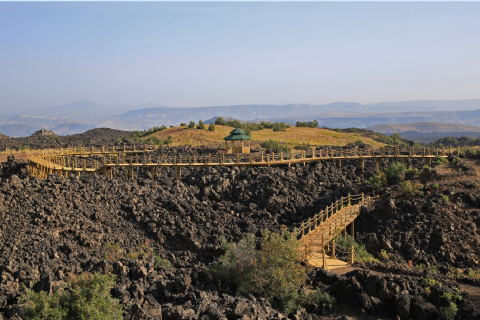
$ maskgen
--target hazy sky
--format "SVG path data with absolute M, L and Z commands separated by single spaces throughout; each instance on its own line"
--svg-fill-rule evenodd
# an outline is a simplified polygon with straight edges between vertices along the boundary
M 273 104 L 302 103 L 322 104 L 337 101 L 374 102 L 425 99 L 459 99 L 480 98 L 480 2 L 393 2 L 303 2 L 299 3 L 267 2 L 260 3 L 184 2 L 82 2 L 70 3 L 62 2 L 24 3 L 0 2 L 0 111 L 30 107 L 60 105 L 79 100 L 89 100 L 105 105 L 160 103 L 174 107 L 269 103 Z

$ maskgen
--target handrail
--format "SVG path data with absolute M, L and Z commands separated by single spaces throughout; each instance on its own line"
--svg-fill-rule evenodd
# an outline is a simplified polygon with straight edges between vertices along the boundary
M 295 237 L 302 239 L 306 235 L 324 223 L 338 213 L 343 214 L 340 219 L 344 218 L 344 222 L 349 217 L 357 216 L 360 212 L 360 208 L 366 205 L 370 205 L 372 201 L 372 197 L 366 196 L 363 193 L 358 195 L 349 195 L 346 197 L 342 197 L 333 202 L 330 206 L 327 206 L 325 210 L 322 210 L 311 217 L 303 221 L 300 226 L 295 228 L 292 232 Z M 328 231 L 332 234 L 331 223 L 328 228 Z M 360 201 L 358 203 L 354 204 L 351 203 L 356 201 Z M 334 228 L 333 233 L 337 232 L 336 228 Z M 343 213 L 341 209 L 345 209 Z M 336 227 L 336 219 L 334 227 Z
M 106 173 L 114 167 L 156 167 L 167 166 L 171 167 L 194 166 L 256 166 L 287 165 L 326 160 L 359 160 L 363 169 L 363 160 L 368 159 L 397 158 L 419 158 L 430 159 L 437 156 L 446 157 L 452 154 L 450 148 L 448 154 L 445 149 L 433 151 L 429 148 L 418 149 L 414 148 L 383 148 L 376 150 L 369 148 L 356 148 L 350 149 L 328 148 L 324 150 L 294 151 L 286 153 L 235 154 L 230 156 L 222 154 L 212 154 L 200 156 L 178 156 L 168 157 L 164 155 L 151 155 L 157 148 L 144 146 L 138 150 L 134 144 L 133 147 L 92 147 L 88 148 L 80 147 L 73 147 L 45 150 L 36 153 L 32 153 L 27 156 L 30 169 L 38 169 L 38 177 L 45 178 L 45 172 L 52 173 L 67 174 L 77 172 Z M 83 161 L 83 167 L 75 165 L 77 157 Z M 343 202 L 336 202 L 332 205 L 337 207 L 344 206 Z M 350 198 L 350 201 L 357 201 L 359 197 Z M 138 157 L 139 152 L 143 157 Z M 145 155 L 150 152 L 150 157 Z

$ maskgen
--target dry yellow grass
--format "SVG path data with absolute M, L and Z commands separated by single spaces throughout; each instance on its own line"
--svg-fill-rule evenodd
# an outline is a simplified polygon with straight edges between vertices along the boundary
M 283 143 L 291 147 L 304 143 L 308 143 L 313 146 L 328 145 L 342 146 L 359 140 L 376 148 L 384 145 L 369 138 L 365 138 L 356 133 L 342 133 L 320 128 L 289 127 L 284 131 L 273 131 L 273 129 L 266 129 L 251 132 L 252 141 L 252 146 L 257 146 L 264 141 L 273 140 Z M 174 146 L 182 145 L 199 146 L 214 146 L 216 147 L 223 146 L 224 142 L 223 138 L 227 136 L 234 128 L 225 126 L 215 125 L 215 132 L 211 132 L 207 130 L 191 129 L 187 129 L 184 127 L 177 127 L 171 128 L 152 134 L 154 136 L 164 141 L 168 136 L 172 136 Z M 151 136 L 147 136 L 146 139 Z

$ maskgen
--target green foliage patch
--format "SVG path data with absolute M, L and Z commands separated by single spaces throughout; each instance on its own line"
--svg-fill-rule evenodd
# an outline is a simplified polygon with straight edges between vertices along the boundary
M 318 126 L 318 121 L 316 120 L 312 121 L 305 122 L 297 121 L 296 123 L 296 127 L 304 127 L 317 128 Z
M 312 148 L 312 146 L 308 143 L 302 143 L 300 144 L 295 146 L 294 149 L 299 150 L 311 150 Z
M 368 262 L 378 262 L 378 259 L 377 259 L 371 254 L 366 250 L 364 246 L 356 242 L 354 238 L 349 235 L 345 238 L 344 238 L 340 236 L 334 239 L 337 246 L 343 247 L 349 250 L 350 249 L 352 245 L 360 261 L 365 263 Z
M 402 182 L 399 185 L 399 190 L 401 194 L 408 198 L 410 198 L 416 196 L 423 196 L 423 191 L 420 190 L 424 188 L 422 184 L 418 182 L 412 183 L 411 181 L 407 180 Z
M 288 147 L 283 145 L 277 141 L 271 140 L 270 138 L 270 140 L 263 142 L 261 145 L 262 148 L 266 149 L 266 152 L 276 152 L 274 153 L 283 152 L 289 152 L 290 150 Z
M 85 273 L 78 276 L 71 276 L 67 283 L 63 288 L 58 290 L 51 295 L 44 291 L 36 293 L 32 289 L 27 289 L 26 293 L 19 298 L 20 303 L 25 304 L 22 311 L 22 318 L 27 319 L 52 319 L 107 320 L 122 320 L 124 312 L 123 308 L 118 299 L 113 298 L 110 293 L 111 290 L 115 284 L 116 276 L 112 274 L 103 274 L 97 273 L 91 274 Z
M 222 235 L 220 242 L 226 253 L 220 257 L 220 262 L 209 270 L 227 284 L 235 286 L 240 293 L 255 293 L 263 296 L 271 303 L 287 312 L 304 306 L 322 301 L 332 304 L 336 301 L 326 293 L 320 291 L 307 295 L 298 293 L 298 289 L 305 284 L 306 276 L 309 269 L 301 263 L 305 261 L 305 256 L 300 247 L 300 243 L 293 234 L 287 231 L 284 226 L 279 233 L 274 233 L 267 230 L 263 231 L 258 250 L 254 236 L 250 235 L 242 239 L 237 243 L 228 243 Z

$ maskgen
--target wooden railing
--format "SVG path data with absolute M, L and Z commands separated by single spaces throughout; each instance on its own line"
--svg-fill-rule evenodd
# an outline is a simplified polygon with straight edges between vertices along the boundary
M 292 233 L 300 239 L 323 224 L 327 224 L 327 228 L 323 228 L 324 238 L 326 242 L 332 239 L 337 235 L 339 230 L 343 230 L 349 224 L 360 214 L 360 210 L 362 206 L 370 206 L 377 197 L 365 196 L 363 193 L 359 195 L 349 195 L 346 197 L 342 197 L 313 216 L 302 222 L 300 226 L 294 229 Z M 328 220 L 335 216 L 335 219 Z
M 120 147 L 103 147 L 99 148 L 91 147 L 65 148 L 30 154 L 27 158 L 31 174 L 40 178 L 44 178 L 49 174 L 58 174 L 67 176 L 71 173 L 87 172 L 108 174 L 113 167 L 122 167 L 126 169 L 126 177 L 131 176 L 133 179 L 133 167 L 151 167 L 154 176 L 158 167 L 175 167 L 177 179 L 181 176 L 181 167 L 224 166 L 261 166 L 288 165 L 315 161 L 334 160 L 340 165 L 342 160 L 359 160 L 359 167 L 364 171 L 364 162 L 368 159 L 375 159 L 377 171 L 380 170 L 381 160 L 387 158 L 396 158 L 400 159 L 415 158 L 425 159 L 427 163 L 437 156 L 446 157 L 451 154 L 451 150 L 446 151 L 445 149 L 387 147 L 376 150 L 369 148 L 359 149 L 361 148 L 344 149 L 340 147 L 315 150 L 305 150 L 275 153 L 237 154 L 232 155 L 218 154 L 165 156 L 145 145 L 143 149 Z

